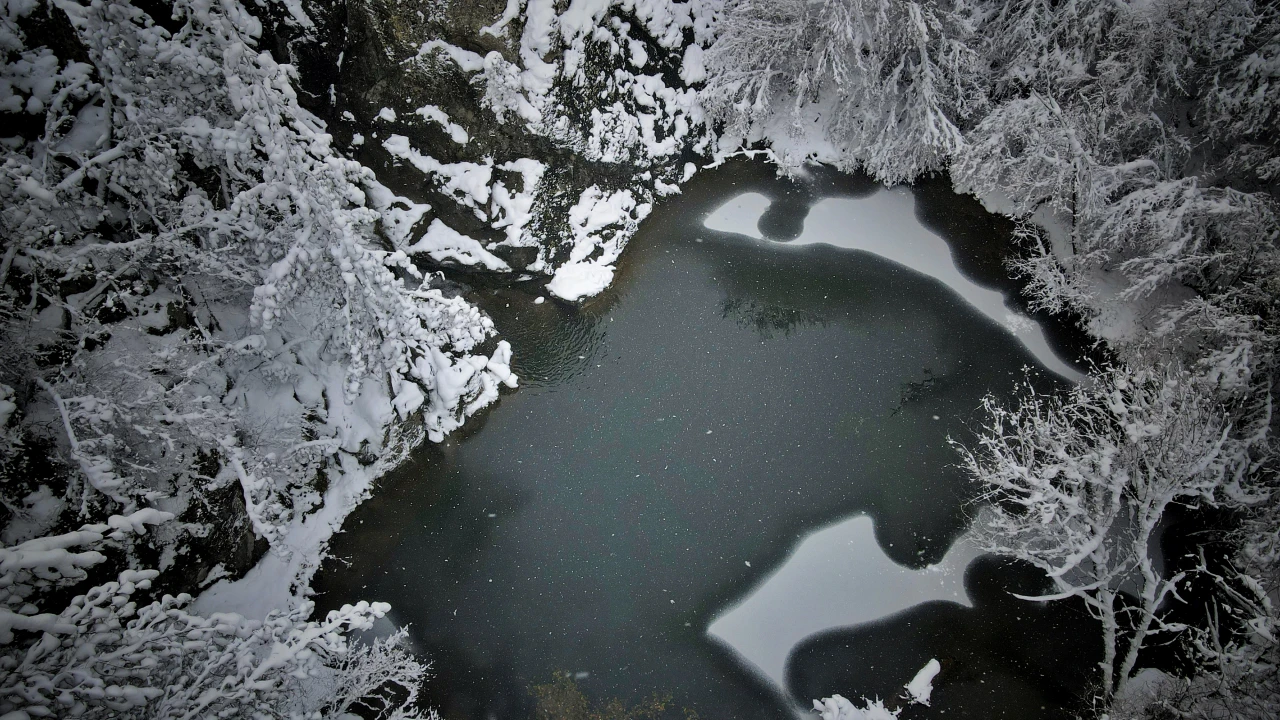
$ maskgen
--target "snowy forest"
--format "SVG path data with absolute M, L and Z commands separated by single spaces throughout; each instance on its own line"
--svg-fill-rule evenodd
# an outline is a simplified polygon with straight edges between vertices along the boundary
M 477 307 L 476 288 L 535 281 L 557 304 L 581 304 L 605 291 L 636 228 L 697 173 L 744 154 L 767 158 L 784 175 L 817 162 L 893 186 L 937 176 L 1017 224 L 1005 261 L 1034 308 L 1065 317 L 1092 337 L 1100 360 L 1070 391 L 986 402 L 976 442 L 955 441 L 955 462 L 983 488 L 974 523 L 984 550 L 1034 565 L 1048 578 L 1040 602 L 1076 598 L 1100 627 L 1089 716 L 1117 718 L 1274 718 L 1280 711 L 1280 485 L 1273 428 L 1280 310 L 1280 4 L 1261 0 L 525 0 L 0 0 L 0 237 L 0 718 L 434 718 L 417 696 L 429 670 L 399 632 L 372 642 L 357 640 L 398 599 L 376 597 L 318 617 L 309 585 L 344 518 L 421 443 L 438 443 L 519 386 L 504 328 Z M 1156 561 L 1163 521 L 1174 511 L 1206 518 L 1194 552 Z M 815 705 L 825 720 L 896 717 L 899 710 L 836 696 Z M 1148 671 L 1144 649 L 1175 647 L 1179 672 Z

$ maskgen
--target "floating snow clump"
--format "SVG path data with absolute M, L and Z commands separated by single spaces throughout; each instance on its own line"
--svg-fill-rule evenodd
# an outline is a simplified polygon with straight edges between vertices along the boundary
M 837 694 L 819 701 L 813 701 L 814 711 L 820 714 L 822 720 L 896 720 L 897 714 L 890 711 L 879 700 L 872 702 L 868 700 L 865 707 L 860 708 L 854 705 L 847 699 Z
M 929 706 L 933 680 L 941 669 L 938 659 L 931 659 L 915 676 L 905 687 L 913 703 Z
M 612 281 L 614 270 L 611 265 L 599 265 L 591 263 L 572 263 L 560 267 L 546 287 L 551 294 L 571 302 L 593 296 L 604 290 Z

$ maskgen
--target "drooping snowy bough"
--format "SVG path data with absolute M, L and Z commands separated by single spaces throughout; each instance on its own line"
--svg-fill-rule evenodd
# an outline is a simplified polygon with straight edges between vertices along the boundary
M 0 657 L 0 710 L 6 718 L 66 717 L 101 718 L 306 717 L 345 718 L 357 706 L 372 710 L 378 717 L 417 718 L 413 705 L 425 668 L 404 650 L 402 633 L 370 645 L 351 647 L 344 633 L 368 628 L 390 608 L 384 604 L 361 603 L 334 611 L 318 622 L 309 620 L 310 603 L 253 622 L 229 613 L 206 617 L 189 612 L 190 595 L 166 596 L 149 602 L 145 598 L 159 572 L 155 570 L 126 570 L 74 597 L 59 614 L 28 611 L 42 594 L 81 585 L 88 572 L 108 558 L 102 553 L 172 516 L 155 510 L 142 510 L 65 534 L 35 539 L 0 551 L 0 599 L 10 606 L 24 602 L 17 612 L 0 607 L 0 644 L 23 651 Z M 15 635 L 39 637 L 35 642 L 19 642 Z
M 795 165 L 816 156 L 850 171 L 861 170 L 886 183 L 909 181 L 923 173 L 940 170 L 963 143 L 961 123 L 985 106 L 985 96 L 978 85 L 978 56 L 970 46 L 972 29 L 964 8 L 903 0 L 731 0 L 725 4 L 716 39 L 706 54 L 707 82 L 701 98 L 711 119 L 726 124 L 724 142 L 765 140 Z

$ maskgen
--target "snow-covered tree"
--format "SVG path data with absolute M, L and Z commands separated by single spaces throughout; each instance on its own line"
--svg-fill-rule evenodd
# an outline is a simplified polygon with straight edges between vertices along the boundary
M 1264 181 L 1275 181 L 1280 175 L 1280 101 L 1275 90 L 1280 74 L 1280 8 L 1273 3 L 1241 2 L 1235 15 L 1233 33 L 1222 33 L 1220 45 L 1222 51 L 1210 67 L 1212 74 L 1208 90 L 1199 95 L 1202 115 L 1208 123 L 1211 137 L 1223 145 L 1236 164 L 1240 164 Z
M 1153 556 L 1162 517 L 1171 505 L 1213 504 L 1226 497 L 1244 495 L 1256 467 L 1250 453 L 1266 441 L 1266 425 L 1247 435 L 1233 425 L 1229 413 L 1199 383 L 1197 377 L 1170 364 L 1157 368 L 1118 368 L 1095 373 L 1090 384 L 1078 386 L 1064 397 L 1048 397 L 1031 393 L 1014 409 L 1003 408 L 991 397 L 984 402 L 989 417 L 974 448 L 962 448 L 963 466 L 985 489 L 984 500 L 989 503 L 979 522 L 986 550 L 1026 561 L 1044 570 L 1055 591 L 1030 598 L 1044 601 L 1072 597 L 1081 598 L 1103 628 L 1101 683 L 1106 698 L 1125 686 L 1138 667 L 1139 653 L 1150 637 L 1182 632 L 1184 626 L 1166 620 L 1167 603 L 1178 601 L 1178 588 L 1186 574 L 1165 572 Z
M 511 383 L 508 346 L 474 356 L 493 334 L 492 323 L 463 298 L 386 246 L 379 234 L 380 214 L 365 206 L 372 173 L 333 152 L 322 123 L 300 106 L 293 88 L 296 71 L 257 47 L 263 24 L 237 1 L 186 0 L 142 7 L 125 0 L 4 2 L 0 14 L 0 109 L 13 133 L 0 148 L 0 515 L 6 548 L 0 552 L 0 712 L 25 716 L 147 717 L 344 715 L 361 705 L 384 717 L 407 717 L 422 668 L 392 644 L 351 651 L 342 635 L 386 612 L 382 606 L 357 605 L 316 623 L 303 602 L 259 623 L 232 616 L 199 617 L 184 594 L 164 595 L 164 589 L 194 590 L 205 574 L 183 577 L 178 558 L 242 520 L 280 553 L 291 553 L 284 534 L 322 505 L 334 486 L 355 497 L 374 474 L 424 434 L 438 439 L 496 396 L 499 383 Z M 387 695 L 376 677 L 401 687 Z M 399 426 L 413 415 L 422 430 Z
M 977 56 L 968 45 L 970 26 L 961 11 L 909 0 L 841 0 L 766 2 L 744 0 L 726 3 L 716 40 L 706 54 L 707 82 L 702 98 L 711 119 L 724 123 L 728 139 L 771 133 L 773 128 L 820 122 L 828 142 L 839 150 L 841 164 L 848 169 L 861 168 L 887 183 L 901 182 L 942 167 L 963 142 L 959 123 L 985 101 L 975 85 Z
M 1088 130 L 1071 108 L 1064 110 L 1056 100 L 1033 92 L 1028 97 L 1010 100 L 994 108 L 967 135 L 965 146 L 956 156 L 949 170 L 958 188 L 981 195 L 999 192 L 1012 202 L 1012 212 L 1020 216 L 1030 215 L 1043 206 L 1075 217 L 1089 199 L 1087 183 L 1098 162 L 1093 155 Z
M 175 495 L 174 476 L 192 481 L 193 453 L 209 453 L 245 487 L 246 505 L 263 537 L 308 503 L 291 496 L 300 478 L 314 477 L 325 456 L 381 445 L 393 398 L 401 415 L 421 411 L 429 434 L 440 436 L 493 396 L 500 381 L 511 380 L 502 362 L 467 356 L 492 333 L 492 324 L 461 298 L 447 296 L 414 268 L 403 253 L 385 250 L 376 234 L 379 214 L 366 207 L 362 184 L 373 178 L 367 169 L 333 154 L 321 123 L 299 105 L 292 87 L 293 69 L 254 47 L 262 24 L 237 3 L 177 2 L 163 24 L 127 1 L 57 2 L 42 11 L 68 25 L 77 46 L 57 50 L 86 61 L 62 61 L 51 47 L 28 48 L 19 20 L 35 11 L 35 3 L 11 7 L 9 66 L 31 66 L 43 79 L 5 87 L 9 104 L 43 122 L 43 130 L 6 144 L 0 176 L 5 236 L 5 329 L 9 385 L 23 390 L 23 379 L 43 375 L 54 389 L 21 391 L 25 418 L 56 410 L 73 461 L 96 491 L 118 506 Z M 383 396 L 384 413 L 356 400 L 371 393 Z M 354 414 L 371 427 L 352 436 Z M 47 358 L 52 346 L 67 360 L 50 365 Z

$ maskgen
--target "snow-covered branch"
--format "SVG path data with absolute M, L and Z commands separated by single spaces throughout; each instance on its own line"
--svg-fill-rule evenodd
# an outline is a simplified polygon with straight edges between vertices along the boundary
M 1108 696 L 1124 687 L 1136 670 L 1140 649 L 1151 634 L 1180 632 L 1182 626 L 1164 621 L 1167 603 L 1176 599 L 1183 573 L 1162 573 L 1153 554 L 1162 518 L 1171 505 L 1215 504 L 1250 481 L 1255 468 L 1251 454 L 1266 440 L 1237 433 L 1226 410 L 1194 374 L 1169 366 L 1159 369 L 1115 368 L 1095 373 L 1090 384 L 1077 387 L 1063 399 L 1029 393 L 1015 409 L 1006 409 L 989 397 L 984 403 L 989 417 L 975 448 L 961 448 L 964 467 L 984 488 L 987 505 L 978 524 L 986 550 L 1026 561 L 1044 570 L 1055 590 L 1035 599 L 1047 601 L 1078 596 L 1101 622 L 1104 634 L 1103 686 Z

